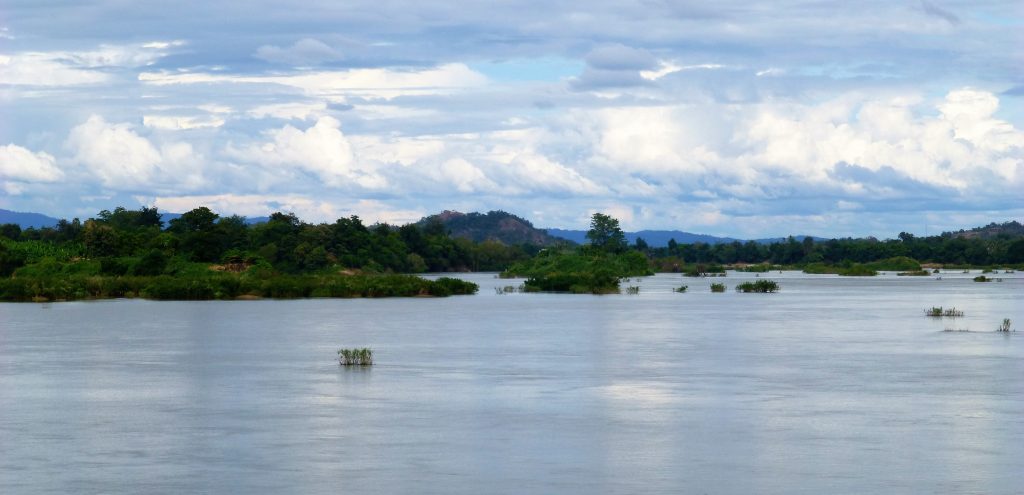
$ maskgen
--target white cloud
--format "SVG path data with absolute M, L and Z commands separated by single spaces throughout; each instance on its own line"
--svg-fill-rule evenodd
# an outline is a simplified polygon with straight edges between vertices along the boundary
M 54 59 L 50 54 L 32 53 L 27 53 L 8 56 L 0 54 L 0 85 L 47 86 L 63 86 L 96 84 L 108 81 L 110 76 L 102 72 L 74 67 Z
M 301 120 L 306 120 L 321 116 L 326 112 L 327 106 L 325 102 L 292 102 L 257 106 L 245 112 L 248 116 L 256 118 L 264 118 L 271 117 L 286 120 L 296 119 Z
M 398 70 L 394 69 L 354 69 L 338 71 L 316 71 L 298 72 L 288 75 L 247 76 L 199 72 L 144 72 L 139 74 L 139 80 L 147 84 L 162 86 L 171 85 L 220 83 L 233 84 L 277 84 L 301 89 L 308 94 L 333 99 L 341 99 L 353 95 L 371 98 L 381 98 L 388 99 L 405 95 L 422 95 L 451 93 L 456 90 L 479 87 L 487 83 L 487 78 L 463 64 L 453 63 L 427 69 Z
M 87 176 L 95 177 L 103 186 L 119 190 L 136 190 L 159 189 L 170 186 L 187 190 L 201 186 L 205 182 L 202 173 L 203 157 L 195 154 L 191 144 L 180 142 L 166 143 L 158 147 L 148 139 L 137 134 L 129 123 L 114 124 L 108 123 L 101 117 L 94 115 L 85 122 L 72 129 L 67 140 L 67 147 L 73 152 L 75 161 L 83 167 Z
M 114 67 L 125 67 L 129 68 L 149 65 L 168 54 L 168 49 L 176 46 L 180 46 L 181 42 L 154 42 L 145 44 L 103 45 L 91 50 L 72 51 L 24 52 L 6 55 L 0 54 L 0 85 L 44 86 L 48 87 L 98 84 L 112 80 L 111 75 L 98 69 Z
M 322 179 L 326 185 L 334 187 L 355 186 L 370 189 L 384 188 L 387 184 L 384 178 L 369 166 L 358 166 L 351 145 L 340 129 L 340 122 L 332 117 L 321 117 L 315 124 L 304 131 L 290 125 L 266 132 L 269 141 L 240 148 L 231 147 L 228 151 L 230 155 L 238 159 L 271 167 L 287 166 L 312 173 Z
M 169 130 L 183 130 L 220 127 L 224 125 L 225 120 L 214 116 L 181 116 L 159 115 L 147 115 L 143 117 L 143 125 L 156 129 Z
M 62 179 L 64 174 L 56 165 L 56 159 L 51 155 L 44 152 L 35 152 L 14 144 L 0 146 L 0 179 L 28 182 L 52 182 Z
M 0 146 L 0 184 L 5 192 L 12 197 L 23 193 L 27 184 L 46 183 L 51 183 L 59 181 L 64 177 L 64 172 L 57 167 L 55 158 L 50 154 L 43 152 L 35 152 L 14 144 Z

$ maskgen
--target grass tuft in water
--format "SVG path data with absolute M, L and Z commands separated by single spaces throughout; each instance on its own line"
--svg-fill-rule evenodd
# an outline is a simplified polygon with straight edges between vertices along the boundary
M 781 289 L 777 283 L 771 280 L 759 280 L 755 282 L 744 282 L 736 286 L 736 290 L 739 292 L 750 293 L 774 293 Z
M 711 292 L 716 293 L 720 293 L 725 292 L 727 286 L 723 283 L 711 283 L 710 288 Z
M 993 281 L 993 279 L 985 276 L 986 275 L 980 275 L 973 278 L 974 283 L 975 282 L 989 282 Z
M 674 292 L 680 293 L 684 293 L 687 291 L 688 287 L 689 286 L 684 285 L 677 288 L 673 289 Z
M 339 349 L 337 352 L 339 356 L 339 364 L 342 366 L 367 366 L 373 364 L 373 351 L 369 348 L 354 348 L 350 349 Z
M 934 307 L 925 310 L 925 315 L 931 317 L 960 317 L 964 316 L 964 312 L 956 309 L 955 307 L 945 309 L 941 307 Z
M 1016 331 L 1011 329 L 1011 320 L 1008 318 L 1004 318 L 1002 324 L 997 328 L 997 332 L 1003 332 L 1007 333 L 1012 331 Z

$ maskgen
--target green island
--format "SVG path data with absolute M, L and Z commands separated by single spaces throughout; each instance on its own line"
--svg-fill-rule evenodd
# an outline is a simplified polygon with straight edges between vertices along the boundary
M 404 297 L 476 294 L 478 285 L 446 276 L 432 281 L 415 274 L 453 272 L 499 272 L 502 278 L 523 278 L 522 291 L 591 294 L 619 293 L 621 280 L 669 271 L 691 277 L 725 277 L 727 270 L 762 273 L 780 270 L 802 270 L 807 273 L 870 277 L 887 270 L 906 276 L 925 276 L 942 269 L 984 268 L 987 274 L 1024 268 L 1024 228 L 1017 221 L 927 237 L 902 233 L 895 239 L 816 239 L 809 237 L 759 241 L 680 244 L 671 239 L 666 246 L 654 247 L 637 236 L 631 245 L 616 218 L 595 212 L 584 245 L 554 237 L 519 217 L 500 211 L 465 214 L 447 211 L 400 227 L 382 223 L 367 226 L 357 215 L 318 225 L 301 221 L 294 214 L 278 212 L 254 222 L 238 216 L 222 217 L 203 206 L 165 221 L 155 208 L 102 210 L 94 219 L 61 220 L 53 227 L 23 229 L 17 224 L 0 224 L 0 301 L 53 301 L 137 297 L 161 300 L 186 300 L 339 297 Z M 724 290 L 725 284 L 714 284 L 711 289 Z M 749 291 L 761 293 L 765 283 Z

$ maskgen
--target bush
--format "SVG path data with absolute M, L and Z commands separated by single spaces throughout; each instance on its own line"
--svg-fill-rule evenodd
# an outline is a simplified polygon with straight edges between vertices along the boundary
M 711 292 L 716 293 L 721 293 L 725 292 L 726 288 L 726 285 L 722 283 L 711 283 L 710 288 Z
M 373 364 L 373 351 L 369 348 L 355 348 L 351 349 L 339 349 L 337 353 L 339 357 L 339 364 L 342 366 L 367 366 Z
M 755 282 L 748 281 L 737 285 L 735 289 L 739 292 L 750 293 L 773 293 L 779 290 L 779 286 L 776 282 L 769 280 L 759 280 Z

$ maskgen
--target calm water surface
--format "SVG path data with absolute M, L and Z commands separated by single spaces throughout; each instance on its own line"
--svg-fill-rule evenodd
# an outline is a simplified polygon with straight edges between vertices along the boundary
M 733 284 L 754 274 L 730 274 L 726 279 L 689 279 L 665 274 L 625 284 L 641 286 L 640 295 L 597 296 L 496 294 L 494 288 L 511 283 L 483 274 L 463 276 L 481 284 L 480 295 L 435 299 L 156 302 L 136 300 L 46 304 L 0 304 L 0 493 L 638 493 L 1019 493 L 1024 487 L 1024 277 L 999 273 L 1005 281 L 981 284 L 960 273 L 931 277 L 842 278 L 788 273 L 763 274 L 783 285 L 778 294 L 709 293 L 710 281 Z M 369 369 L 342 369 L 335 361 L 336 348 L 372 346 L 377 364 Z M 936 304 L 965 310 L 963 319 L 926 319 L 922 310 Z M 993 331 L 1007 317 L 1022 331 L 1007 336 Z M 689 293 L 670 292 L 685 283 Z

